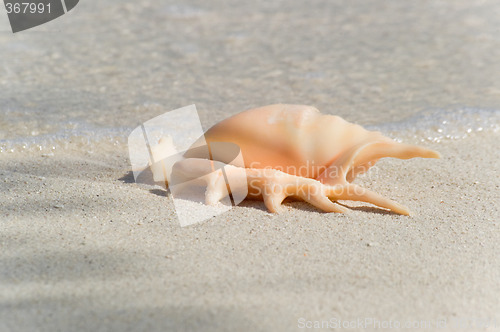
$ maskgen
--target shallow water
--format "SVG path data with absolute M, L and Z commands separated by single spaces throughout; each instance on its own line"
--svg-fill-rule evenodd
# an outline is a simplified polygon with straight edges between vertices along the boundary
M 181 4 L 171 1 L 132 1 L 114 0 L 104 2 L 82 1 L 72 12 L 46 25 L 13 35 L 5 27 L 6 15 L 0 14 L 0 153 L 31 151 L 46 153 L 76 149 L 95 150 L 111 145 L 124 145 L 130 130 L 161 113 L 195 103 L 203 125 L 205 129 L 231 114 L 250 108 L 274 103 L 312 104 L 325 113 L 335 114 L 400 139 L 440 141 L 499 131 L 500 121 L 500 5 L 497 1 L 432 1 L 411 3 L 398 1 L 317 1 L 305 3 L 284 1 L 254 1 L 250 3 L 231 1 L 185 1 Z

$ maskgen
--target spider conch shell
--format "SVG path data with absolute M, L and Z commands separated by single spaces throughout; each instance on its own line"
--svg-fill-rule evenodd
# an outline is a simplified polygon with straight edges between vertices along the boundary
M 218 142 L 231 142 L 240 147 L 245 164 L 233 167 L 245 167 L 250 197 L 262 197 L 269 210 L 273 212 L 280 212 L 282 200 L 289 196 L 299 197 L 325 211 L 346 212 L 346 207 L 336 204 L 336 200 L 355 200 L 368 202 L 404 215 L 410 214 L 407 208 L 387 198 L 351 183 L 360 174 L 365 172 L 381 158 L 388 157 L 407 159 L 416 157 L 431 158 L 440 158 L 439 153 L 426 148 L 397 142 L 377 132 L 367 130 L 359 125 L 350 123 L 337 116 L 321 114 L 316 108 L 309 106 L 276 104 L 245 111 L 226 119 L 210 128 L 203 137 L 208 145 Z M 197 149 L 191 149 L 183 156 L 192 162 L 176 165 L 179 172 L 186 174 L 190 172 L 196 162 L 196 168 L 207 162 Z M 207 203 L 213 203 L 219 199 L 213 186 L 207 189 Z M 201 140 L 192 148 L 202 145 Z

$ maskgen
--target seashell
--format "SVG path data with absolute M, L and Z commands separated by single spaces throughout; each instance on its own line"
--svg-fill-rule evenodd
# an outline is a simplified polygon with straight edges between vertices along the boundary
M 380 158 L 389 157 L 408 159 L 417 157 L 428 158 L 441 158 L 438 152 L 422 147 L 400 143 L 384 136 L 379 132 L 369 131 L 359 125 L 350 123 L 337 116 L 321 114 L 316 108 L 309 106 L 276 104 L 245 111 L 228 118 L 210 128 L 184 155 L 184 159 L 176 162 L 172 167 L 173 173 L 184 178 L 197 179 L 206 185 L 206 204 L 214 204 L 237 188 L 246 187 L 249 198 L 263 199 L 266 206 L 271 212 L 280 212 L 284 198 L 291 196 L 308 202 L 320 209 L 329 212 L 346 212 L 348 208 L 337 203 L 338 200 L 350 200 L 367 202 L 403 215 L 409 215 L 409 210 L 400 204 L 367 189 L 352 183 L 356 176 L 369 170 Z M 206 144 L 208 148 L 222 142 L 236 144 L 242 152 L 243 164 L 230 163 L 201 148 Z M 234 179 L 231 188 L 228 189 L 221 170 L 221 165 L 225 165 L 225 172 Z

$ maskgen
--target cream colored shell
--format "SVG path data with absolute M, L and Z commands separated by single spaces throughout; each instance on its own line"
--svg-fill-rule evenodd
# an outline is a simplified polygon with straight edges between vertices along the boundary
M 369 131 L 358 125 L 350 123 L 337 116 L 321 114 L 316 108 L 310 106 L 277 104 L 245 111 L 226 119 L 210 128 L 205 134 L 204 138 L 208 146 L 217 142 L 228 142 L 236 144 L 240 148 L 244 161 L 244 165 L 230 165 L 228 170 L 245 167 L 246 178 L 241 180 L 241 185 L 248 185 L 249 197 L 262 198 L 271 212 L 278 212 L 281 208 L 281 203 L 287 196 L 294 196 L 309 202 L 322 210 L 336 212 L 346 212 L 345 206 L 334 203 L 338 200 L 358 200 L 368 202 L 401 214 L 410 214 L 407 208 L 387 198 L 351 183 L 357 175 L 365 172 L 381 158 L 388 157 L 407 159 L 416 157 L 431 158 L 440 158 L 439 153 L 422 147 L 396 142 L 378 132 Z M 222 197 L 225 185 L 218 172 L 212 172 L 214 163 L 206 158 L 206 154 L 195 148 L 205 143 L 201 140 L 183 156 L 187 158 L 173 166 L 176 172 L 190 178 L 202 177 L 207 185 L 206 202 L 213 205 Z

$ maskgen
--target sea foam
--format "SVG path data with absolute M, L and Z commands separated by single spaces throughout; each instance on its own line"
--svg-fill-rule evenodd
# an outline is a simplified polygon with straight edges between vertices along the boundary
M 496 133 L 500 131 L 500 110 L 494 109 L 464 108 L 457 108 L 453 109 L 430 109 L 415 114 L 400 121 L 383 123 L 365 126 L 368 130 L 377 130 L 399 141 L 420 142 L 431 142 L 438 143 L 443 141 L 465 139 L 471 135 Z M 52 124 L 51 130 L 47 131 L 41 130 L 35 126 L 17 133 L 15 137 L 3 136 L 0 140 L 0 153 L 30 152 L 49 153 L 71 149 L 75 150 L 94 151 L 111 146 L 126 146 L 128 136 L 134 128 L 122 127 L 102 127 L 87 123 L 83 120 L 72 120 L 64 123 Z M 177 124 L 182 128 L 182 124 Z

